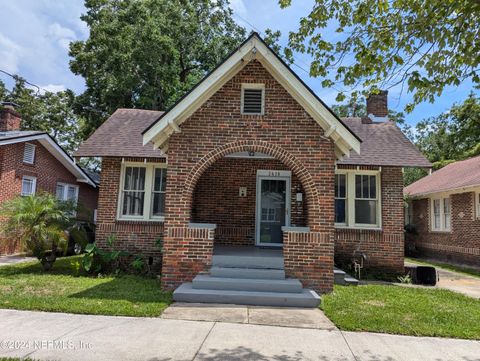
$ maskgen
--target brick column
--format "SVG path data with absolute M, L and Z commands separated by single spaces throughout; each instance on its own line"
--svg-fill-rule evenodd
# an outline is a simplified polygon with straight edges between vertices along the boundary
M 287 231 L 283 233 L 283 248 L 286 277 L 293 277 L 297 278 L 302 282 L 303 286 L 311 288 L 322 293 L 331 292 L 333 288 L 334 276 L 333 272 L 334 260 L 334 251 L 333 232 L 301 232 Z

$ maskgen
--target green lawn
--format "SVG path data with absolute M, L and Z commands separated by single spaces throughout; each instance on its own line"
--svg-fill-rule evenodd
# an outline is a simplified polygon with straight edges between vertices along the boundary
M 480 339 L 480 301 L 460 294 L 445 290 L 406 287 L 391 285 L 364 285 L 355 287 L 335 286 L 334 291 L 330 294 L 322 296 L 322 308 L 327 316 L 342 330 L 355 331 L 366 331 L 421 336 L 435 336 L 474 339 Z
M 465 266 L 463 266 L 453 265 L 436 261 L 429 261 L 413 258 L 409 258 L 405 258 L 406 261 L 422 265 L 436 266 L 437 267 L 456 272 L 476 277 L 480 278 L 480 270 L 478 269 L 472 268 Z
M 127 275 L 117 277 L 107 276 L 100 278 L 83 275 L 76 277 L 72 275 L 76 272 L 72 269 L 71 262 L 79 260 L 79 256 L 58 259 L 49 273 L 42 272 L 39 262 L 32 262 L 9 266 L 0 266 L 0 308 L 5 308 L 88 314 L 135 316 L 145 316 L 154 317 L 159 315 L 171 302 L 171 294 L 160 291 L 160 284 L 158 280 L 139 276 Z

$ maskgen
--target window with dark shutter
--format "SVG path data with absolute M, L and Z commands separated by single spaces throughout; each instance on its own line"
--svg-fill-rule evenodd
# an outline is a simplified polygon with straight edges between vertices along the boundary
M 245 86 L 242 90 L 242 106 L 241 108 L 242 114 L 253 115 L 262 115 L 264 112 L 264 91 L 263 84 L 259 85 L 254 85 L 250 86 L 250 85 Z

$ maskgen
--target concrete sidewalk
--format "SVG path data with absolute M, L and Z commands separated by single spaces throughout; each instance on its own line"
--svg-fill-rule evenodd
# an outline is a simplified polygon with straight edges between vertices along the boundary
M 303 360 L 335 360 L 354 361 L 363 360 L 392 361 L 397 360 L 416 361 L 434 360 L 438 361 L 457 360 L 480 361 L 480 342 L 462 340 L 348 332 L 228 323 L 173 320 L 157 318 L 137 318 L 79 315 L 8 310 L 0 310 L 0 357 L 30 357 L 36 360 L 193 360 L 280 360 L 284 361 Z
M 22 255 L 4 255 L 0 256 L 0 266 L 10 265 L 33 261 L 38 259 L 34 257 L 29 257 Z

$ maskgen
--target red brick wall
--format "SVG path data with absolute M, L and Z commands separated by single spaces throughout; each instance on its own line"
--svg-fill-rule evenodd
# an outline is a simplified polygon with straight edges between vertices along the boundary
M 22 176 L 33 176 L 37 178 L 36 189 L 37 192 L 46 191 L 55 194 L 56 186 L 57 182 L 62 182 L 70 184 L 79 185 L 79 202 L 85 205 L 89 209 L 89 213 L 93 213 L 93 210 L 96 206 L 98 194 L 98 190 L 86 184 L 77 182 L 75 177 L 44 147 L 37 141 L 32 141 L 31 143 L 36 145 L 34 164 L 29 164 L 23 163 L 24 143 L 17 143 L 8 145 L 0 146 L 0 204 L 19 195 L 21 192 Z
M 333 233 L 333 222 L 334 212 L 333 203 L 334 167 L 335 159 L 333 142 L 323 137 L 323 130 L 290 95 L 257 61 L 253 61 L 229 81 L 189 118 L 181 126 L 181 132 L 171 136 L 169 140 L 165 229 L 165 243 L 175 253 L 175 240 L 168 230 L 188 227 L 188 223 L 192 218 L 192 207 L 194 190 L 200 178 L 216 161 L 233 152 L 254 151 L 268 154 L 285 164 L 298 178 L 304 188 L 307 211 L 307 223 L 313 232 Z M 242 83 L 265 83 L 265 114 L 261 116 L 241 115 L 240 109 L 241 89 Z M 177 265 L 164 261 L 164 288 L 172 288 L 183 282 L 191 279 L 188 275 L 180 276 Z M 320 282 L 315 274 L 317 268 L 312 266 L 309 272 L 303 275 L 302 281 L 321 291 L 331 291 L 333 275 Z M 322 252 L 319 247 L 315 252 Z M 188 262 L 187 254 L 184 260 Z
M 403 231 L 404 219 L 403 184 L 401 168 L 395 167 L 382 167 L 381 172 L 382 223 L 382 230 L 337 229 L 335 233 L 335 262 L 340 265 L 351 265 L 353 253 L 356 249 L 364 252 L 367 256 L 367 260 L 364 267 L 371 272 L 376 273 L 384 273 L 393 274 L 402 273 L 404 268 L 404 235 Z M 370 167 L 363 167 L 363 169 L 374 169 Z
M 277 160 L 261 159 L 248 159 L 222 158 L 209 167 L 199 179 L 194 192 L 192 211 L 192 222 L 199 223 L 212 223 L 218 225 L 215 234 L 215 243 L 221 244 L 254 245 L 256 203 L 256 186 L 257 170 L 289 170 L 286 166 Z M 304 193 L 303 188 L 296 175 L 292 173 L 291 190 L 291 225 L 306 226 L 306 202 L 296 202 L 296 193 Z M 247 187 L 247 197 L 239 197 L 239 187 Z
M 101 247 L 107 248 L 106 240 L 110 236 L 115 236 L 114 248 L 153 258 L 153 268 L 159 270 L 161 263 L 161 250 L 156 244 L 156 240 L 162 239 L 163 233 L 163 222 L 153 222 L 123 221 L 116 219 L 122 158 L 103 158 L 99 192 L 96 235 L 97 244 Z M 145 159 L 132 159 L 126 160 L 135 161 L 142 161 Z M 165 162 L 162 160 L 152 160 L 154 162 Z
M 430 232 L 430 203 L 429 199 L 413 200 L 413 223 L 415 226 L 418 234 L 411 237 L 420 256 L 449 261 L 456 263 L 462 263 L 476 265 L 480 265 L 480 219 L 476 218 L 474 203 L 474 192 L 468 192 L 464 193 L 456 194 L 451 195 L 451 232 Z

